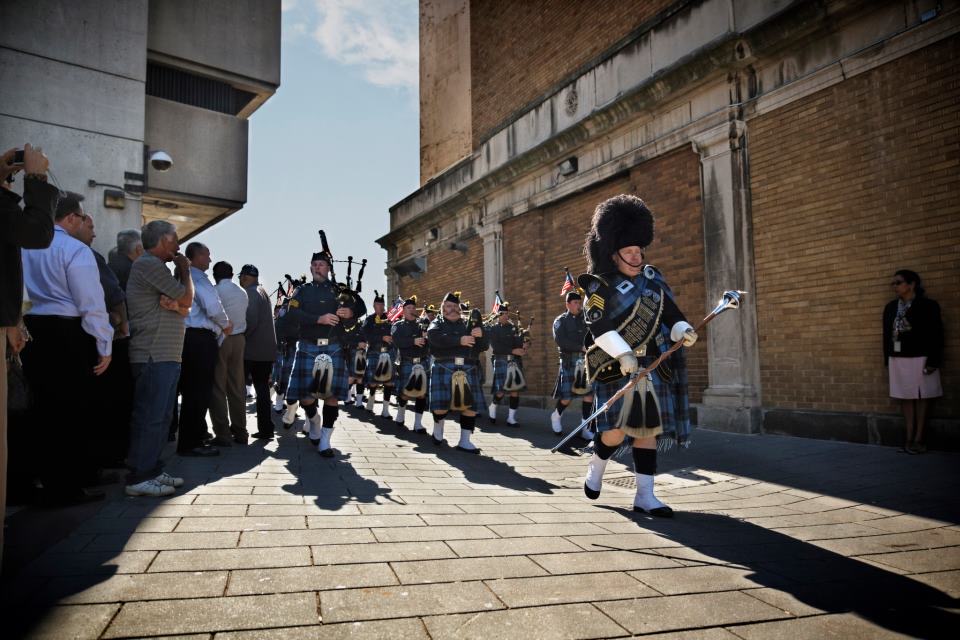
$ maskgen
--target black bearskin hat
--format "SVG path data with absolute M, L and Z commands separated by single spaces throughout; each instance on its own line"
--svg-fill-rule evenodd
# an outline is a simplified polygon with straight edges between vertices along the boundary
M 620 249 L 630 246 L 647 247 L 654 239 L 654 216 L 641 199 L 632 195 L 622 194 L 603 201 L 596 207 L 585 242 L 584 251 L 588 260 L 588 272 L 596 275 L 617 270 L 611 256 Z
M 379 302 L 381 303 L 385 303 L 385 299 L 383 294 L 380 293 L 376 290 L 374 290 L 375 298 L 374 296 L 373 302 L 375 303 Z
M 404 300 L 402 306 L 405 307 L 409 305 L 416 306 L 417 302 L 417 297 L 416 295 L 412 295 Z
M 324 251 L 320 251 L 313 254 L 310 262 L 321 260 L 327 262 L 328 266 L 332 266 L 332 258 L 329 253 Z
M 460 303 L 460 299 L 461 291 L 456 291 L 454 292 L 448 292 L 442 300 L 441 304 L 448 302 L 453 302 L 459 305 Z

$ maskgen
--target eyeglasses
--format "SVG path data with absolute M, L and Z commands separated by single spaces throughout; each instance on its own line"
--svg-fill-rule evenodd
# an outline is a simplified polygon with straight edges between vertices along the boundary
M 895 280 L 891 282 L 891 286 L 898 286 L 905 283 L 905 281 L 903 280 Z

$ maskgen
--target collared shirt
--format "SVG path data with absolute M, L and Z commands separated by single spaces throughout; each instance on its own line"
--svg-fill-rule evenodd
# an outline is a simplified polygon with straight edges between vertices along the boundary
M 160 304 L 161 294 L 176 300 L 185 295 L 186 287 L 174 278 L 163 260 L 148 252 L 138 258 L 131 267 L 126 290 L 131 337 L 129 349 L 129 355 L 131 363 L 166 362 L 181 362 L 184 337 L 184 318 L 176 311 L 163 308 Z
M 194 297 L 190 312 L 185 321 L 185 327 L 190 328 L 209 329 L 219 337 L 223 330 L 230 322 L 219 297 L 216 289 L 203 271 L 191 266 L 190 271 L 194 286 Z
M 40 316 L 80 317 L 83 330 L 95 338 L 99 355 L 111 355 L 113 334 L 106 308 L 97 264 L 92 251 L 87 245 L 72 237 L 59 225 L 54 225 L 54 238 L 49 248 L 40 250 L 22 250 L 25 283 L 32 305 L 30 314 Z
M 238 335 L 244 333 L 247 327 L 247 309 L 249 302 L 247 291 L 234 282 L 228 279 L 223 279 L 218 282 L 215 287 L 227 316 L 233 325 L 232 335 Z

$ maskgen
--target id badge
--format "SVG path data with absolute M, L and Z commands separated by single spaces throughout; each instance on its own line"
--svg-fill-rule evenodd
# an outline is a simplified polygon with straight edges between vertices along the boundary
M 893 344 L 893 349 L 894 353 L 900 353 L 901 351 L 901 343 L 899 340 L 895 340 Z

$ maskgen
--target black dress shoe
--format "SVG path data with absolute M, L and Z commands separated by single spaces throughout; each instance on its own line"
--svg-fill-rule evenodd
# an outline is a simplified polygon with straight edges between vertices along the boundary
M 206 445 L 193 448 L 193 449 L 182 451 L 177 451 L 178 455 L 188 457 L 212 457 L 220 455 L 220 451 L 214 447 Z
M 248 445 L 248 437 L 244 436 L 237 436 L 239 437 L 234 437 L 233 442 L 234 443 L 240 446 L 244 446 Z
M 320 441 L 319 437 L 318 439 L 309 438 L 309 439 L 311 443 L 314 447 L 318 446 L 320 442 Z
M 471 454 L 480 454 L 481 450 L 478 448 L 468 449 L 457 445 L 455 448 L 460 451 Z
M 332 448 L 328 448 L 321 451 L 319 451 L 319 455 L 326 458 L 332 458 L 335 456 L 334 451 Z
M 589 488 L 585 482 L 583 486 L 584 493 L 588 498 L 592 500 L 596 500 L 600 496 L 601 492 L 600 490 L 596 490 Z
M 273 432 L 261 432 L 259 431 L 251 435 L 252 437 L 260 439 L 271 440 L 275 437 Z
M 633 512 L 648 514 L 655 517 L 668 518 L 673 518 L 673 510 L 669 506 L 665 506 L 653 509 L 649 511 L 637 506 L 633 506 Z
M 431 437 L 432 441 L 435 446 L 440 447 L 446 447 L 447 445 L 445 439 L 438 439 L 432 436 Z
M 427 429 L 425 428 L 424 428 L 413 429 L 413 433 L 418 434 L 422 434 L 427 433 Z

